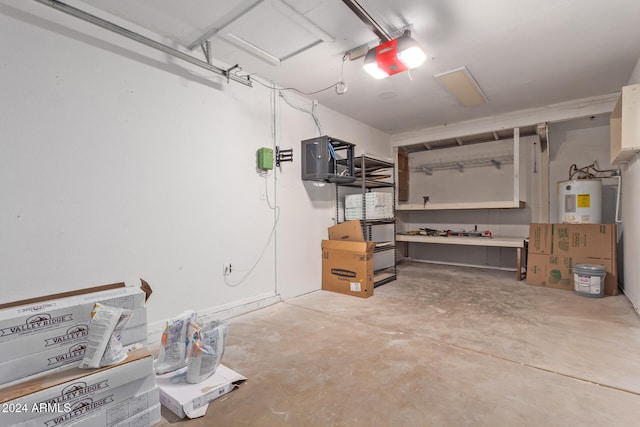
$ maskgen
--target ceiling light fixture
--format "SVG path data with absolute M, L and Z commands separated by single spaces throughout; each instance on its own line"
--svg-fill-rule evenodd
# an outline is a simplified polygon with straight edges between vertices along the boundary
M 467 68 L 464 66 L 449 71 L 437 74 L 434 77 L 447 89 L 455 96 L 462 105 L 468 107 L 480 105 L 488 102 L 487 98 Z
M 377 79 L 381 79 L 420 66 L 426 59 L 426 55 L 417 42 L 412 38 L 409 29 L 399 37 L 380 44 L 374 48 L 370 49 L 366 54 L 363 67 L 371 76 Z

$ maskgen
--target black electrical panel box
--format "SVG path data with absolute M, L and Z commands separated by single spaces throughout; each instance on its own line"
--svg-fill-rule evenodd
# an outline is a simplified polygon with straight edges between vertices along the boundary
M 337 182 L 342 183 L 355 181 L 354 170 L 354 150 L 355 144 L 339 140 L 326 135 L 301 141 L 301 151 L 302 163 L 301 168 L 302 176 L 302 180 L 306 180 L 328 182 Z

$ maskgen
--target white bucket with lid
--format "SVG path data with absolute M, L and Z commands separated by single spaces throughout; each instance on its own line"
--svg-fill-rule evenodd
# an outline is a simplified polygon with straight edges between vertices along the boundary
M 577 294 L 582 296 L 598 298 L 604 296 L 606 269 L 605 265 L 595 264 L 576 264 L 573 266 L 574 280 L 574 289 Z

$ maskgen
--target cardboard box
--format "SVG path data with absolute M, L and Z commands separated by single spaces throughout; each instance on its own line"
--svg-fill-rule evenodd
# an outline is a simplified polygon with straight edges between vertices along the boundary
M 574 291 L 574 284 L 573 265 L 578 264 L 597 264 L 604 265 L 606 270 L 605 285 L 605 295 L 618 295 L 616 228 L 615 224 L 531 224 L 530 228 L 529 247 L 527 258 L 527 277 L 526 281 L 528 285 L 549 287 Z
M 90 313 L 95 302 L 101 302 L 107 305 L 135 310 L 144 307 L 144 293 L 140 288 L 132 287 L 122 287 L 116 289 L 100 292 L 71 296 L 60 299 L 48 300 L 26 305 L 12 305 L 0 310 L 0 342 L 4 342 L 15 338 L 38 333 L 43 330 L 62 325 L 67 326 L 71 321 L 82 322 L 90 321 Z
M 366 206 L 366 219 L 382 219 L 391 218 L 394 216 L 393 212 L 393 208 L 390 206 Z M 345 220 L 350 220 L 363 219 L 364 215 L 361 207 L 355 208 L 345 208 Z
M 163 405 L 179 417 L 197 418 L 204 416 L 210 402 L 238 387 L 239 384 L 245 381 L 245 377 L 225 366 L 220 364 L 212 376 L 199 384 L 192 384 L 186 383 L 186 367 L 176 371 L 157 376 L 156 380 L 160 393 L 160 400 Z
M 130 318 L 126 325 L 127 328 L 130 328 L 147 324 L 147 311 L 146 307 L 141 307 L 143 308 L 138 308 L 133 310 Z
M 329 240 L 356 241 L 361 242 L 365 240 L 364 237 L 361 222 L 358 220 L 353 220 L 351 221 L 347 221 L 328 228 L 328 232 Z
M 585 257 L 576 257 L 540 254 L 529 254 L 527 270 L 527 284 L 552 288 L 568 290 L 574 291 L 574 283 L 573 266 L 576 264 L 600 264 L 605 266 L 606 273 L 605 282 L 605 295 L 617 295 L 617 281 L 616 266 L 611 259 L 596 259 Z
M 107 392 L 91 397 L 86 397 L 79 401 L 65 405 L 58 405 L 59 412 L 44 410 L 37 416 L 21 423 L 19 427 L 44 427 L 59 426 L 90 427 L 110 427 L 125 420 L 130 417 L 146 410 L 151 407 L 159 404 L 159 391 L 155 384 L 155 375 L 153 374 L 142 380 L 137 380 Z
M 110 284 L 70 291 L 42 296 L 6 303 L 0 304 L 0 310 L 17 306 L 30 305 L 40 302 L 66 298 L 67 297 L 71 297 L 83 294 L 99 292 L 114 289 L 121 288 L 126 286 L 124 282 Z
M 82 293 L 58 299 L 40 301 L 26 305 L 12 305 L 0 310 L 0 384 L 12 381 L 2 377 L 3 365 L 11 361 L 45 353 L 53 356 L 57 349 L 70 348 L 76 345 L 80 346 L 87 339 L 91 312 L 96 301 L 109 305 L 133 310 L 132 320 L 136 323 L 142 322 L 146 325 L 146 310 L 144 306 L 145 293 L 138 287 L 120 287 L 115 289 L 97 292 Z M 20 364 L 12 375 L 13 379 L 32 375 L 42 370 L 36 370 L 29 364 Z M 51 369 L 55 368 L 58 363 L 49 365 Z
M 142 342 L 146 342 L 148 335 L 148 331 L 147 324 L 136 326 L 130 328 L 128 327 L 121 331 L 119 340 L 123 346 L 127 346 L 135 343 Z
M 567 255 L 594 258 L 602 258 L 609 259 L 613 258 L 616 250 L 616 228 L 614 224 L 552 224 L 552 253 L 559 255 Z
M 373 254 L 375 243 L 370 241 L 355 241 L 323 240 L 322 245 L 322 289 L 365 298 L 372 296 L 374 291 Z
M 392 193 L 380 192 L 370 192 L 365 194 L 364 198 L 364 202 L 365 206 L 392 206 Z M 359 194 L 345 195 L 345 208 L 361 208 L 363 203 L 363 196 L 360 192 Z
M 80 306 L 80 314 L 77 310 L 56 316 L 37 315 L 37 318 L 31 317 L 23 324 L 18 324 L 18 320 L 14 322 L 14 326 L 0 330 L 0 364 L 27 356 L 86 341 L 88 336 L 90 321 L 75 321 L 85 317 L 89 306 Z M 126 326 L 128 344 L 133 343 L 132 336 L 138 337 L 144 328 L 144 337 L 135 341 L 146 339 L 146 308 L 139 308 L 132 311 L 132 316 Z M 57 318 L 59 322 L 54 322 L 46 327 L 40 328 L 35 327 L 38 321 Z M 89 305 L 93 308 L 93 302 Z M 10 333 L 15 330 L 19 332 Z
M 551 228 L 552 224 L 530 224 L 529 240 L 528 249 L 528 253 L 543 254 L 550 254 L 552 245 L 551 241 L 552 237 Z
M 95 369 L 85 369 L 75 368 L 56 373 L 3 388 L 0 397 L 0 403 L 5 407 L 24 408 L 28 411 L 13 411 L 9 413 L 2 413 L 3 425 L 9 425 L 31 419 L 43 415 L 33 408 L 42 408 L 51 415 L 68 413 L 68 408 L 89 399 L 98 401 L 98 395 L 113 394 L 113 390 L 137 381 L 142 389 L 149 389 L 155 387 L 155 374 L 153 364 L 153 357 L 147 349 L 131 351 L 125 361 L 113 366 Z
M 84 357 L 88 341 L 85 336 L 85 339 L 48 350 L 42 352 L 29 354 L 17 359 L 13 359 L 0 363 L 0 384 L 8 383 L 53 369 L 70 369 L 78 366 Z M 20 340 L 14 342 L 20 345 Z
M 156 425 L 162 421 L 161 416 L 161 404 L 157 404 L 144 411 L 134 415 L 110 427 L 150 427 Z

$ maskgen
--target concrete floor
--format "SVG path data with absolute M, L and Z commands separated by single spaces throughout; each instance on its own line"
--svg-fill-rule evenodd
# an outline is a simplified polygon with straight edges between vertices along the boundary
M 180 420 L 164 408 L 162 426 L 459 426 L 640 426 L 640 319 L 625 296 L 588 299 L 567 291 L 534 287 L 515 280 L 514 272 L 411 263 L 399 265 L 399 280 L 374 289 L 376 294 L 368 300 L 320 290 L 231 320 L 229 336 L 223 363 L 249 379 L 236 390 L 211 403 L 205 417 L 193 420 Z

